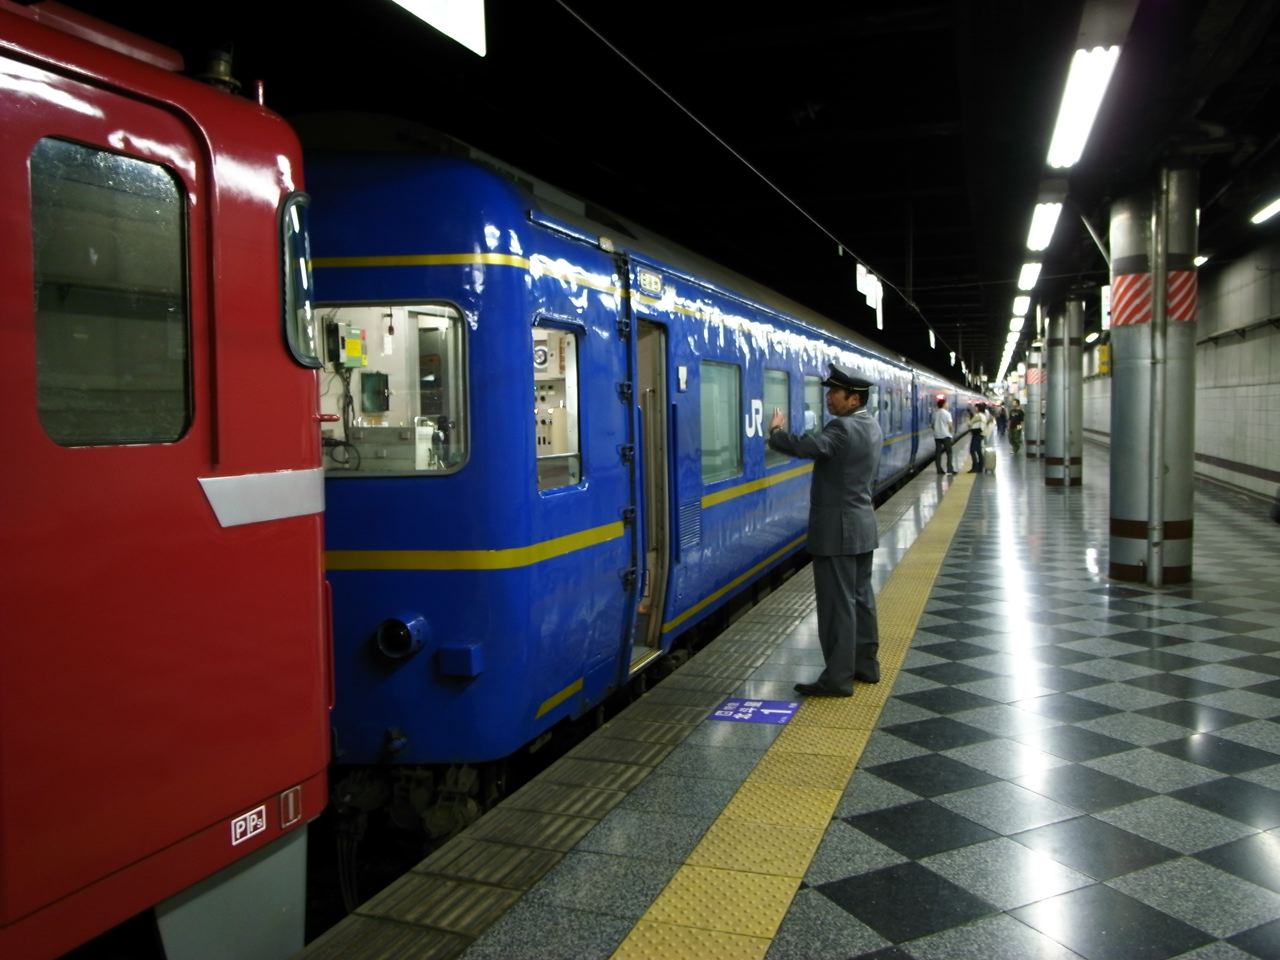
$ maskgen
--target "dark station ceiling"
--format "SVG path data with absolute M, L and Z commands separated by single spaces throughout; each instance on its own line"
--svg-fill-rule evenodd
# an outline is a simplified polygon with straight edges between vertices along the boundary
M 336 110 L 391 114 L 437 129 L 667 236 L 872 337 L 901 355 L 946 373 L 952 349 L 973 369 L 994 377 L 1003 350 L 1032 208 L 1046 174 L 1045 157 L 1085 4 L 1080 0 L 798 0 L 778 7 L 690 0 L 616 3 L 587 0 L 486 0 L 488 56 L 478 57 L 385 0 L 333 0 L 324 4 L 231 1 L 206 7 L 72 0 L 66 4 L 180 49 L 197 73 L 208 49 L 231 46 L 245 87 L 264 80 L 267 104 L 287 117 Z M 1247 217 L 1280 192 L 1280 4 L 1270 0 L 1138 0 L 1119 63 L 1082 161 L 1067 175 L 1068 200 L 1034 295 L 1048 305 L 1107 281 L 1107 262 L 1081 223 L 1087 217 L 1105 244 L 1110 203 L 1118 196 L 1152 189 L 1160 162 L 1192 163 L 1201 170 L 1201 248 L 1228 259 L 1280 224 L 1252 227 Z M 885 280 L 884 331 L 856 289 L 853 254 Z

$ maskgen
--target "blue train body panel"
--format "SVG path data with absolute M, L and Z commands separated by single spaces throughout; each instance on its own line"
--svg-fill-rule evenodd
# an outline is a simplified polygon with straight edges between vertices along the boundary
M 884 356 L 807 315 L 619 220 L 602 227 L 573 203 L 472 161 L 414 156 L 310 156 L 316 291 L 330 341 L 323 407 L 341 421 L 328 429 L 327 568 L 333 594 L 336 678 L 335 755 L 338 763 L 474 763 L 508 756 L 564 718 L 583 713 L 626 682 L 644 650 L 666 650 L 684 632 L 804 548 L 811 462 L 768 454 L 764 438 L 772 406 L 786 406 L 793 431 L 820 426 L 822 414 L 804 416 L 832 360 L 859 370 L 875 383 L 874 404 L 886 436 L 878 485 L 887 488 L 932 456 L 932 391 L 956 387 Z

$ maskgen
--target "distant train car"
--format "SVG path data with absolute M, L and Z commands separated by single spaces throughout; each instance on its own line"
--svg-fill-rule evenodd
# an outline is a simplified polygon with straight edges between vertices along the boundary
M 7 596 L 0 654 L 0 958 L 54 958 L 128 919 L 152 941 L 158 932 L 169 957 L 284 957 L 302 946 L 306 826 L 326 804 L 331 679 L 327 654 L 327 601 L 321 563 L 323 494 L 313 331 L 299 149 L 290 128 L 256 104 L 180 76 L 179 55 L 53 4 L 0 4 L 0 180 L 3 197 L 0 315 L 6 349 L 6 468 L 0 481 Z
M 827 418 L 821 381 L 836 360 L 874 382 L 871 401 L 886 434 L 877 488 L 888 489 L 934 455 L 917 372 L 851 332 L 626 222 L 481 157 L 308 153 L 308 176 L 313 192 L 316 281 L 329 373 L 322 381 L 322 408 L 342 421 L 327 430 L 326 551 L 335 615 L 335 763 L 361 768 L 339 797 L 407 796 L 430 823 L 433 803 L 456 803 L 485 785 L 457 769 L 503 758 L 545 734 L 558 721 L 586 713 L 727 602 L 796 557 L 805 545 L 811 463 L 767 449 L 765 437 L 772 408 L 784 410 L 792 431 L 819 430 Z M 390 773 L 392 782 L 371 789 L 369 771 Z

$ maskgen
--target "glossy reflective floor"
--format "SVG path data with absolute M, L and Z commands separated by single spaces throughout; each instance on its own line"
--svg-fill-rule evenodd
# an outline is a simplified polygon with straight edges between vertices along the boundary
M 843 958 L 1085 958 L 1089 960 L 1280 957 L 1280 529 L 1260 504 L 1206 487 L 1196 490 L 1194 583 L 1158 590 L 1106 580 L 1109 466 L 1105 449 L 1087 447 L 1083 488 L 1046 489 L 1040 463 L 1015 457 L 1002 441 L 997 473 L 973 478 L 971 495 L 891 693 L 852 775 L 808 862 L 786 876 L 803 878 L 780 923 L 757 913 L 716 929 L 753 931 L 749 954 L 723 944 L 696 957 Z M 499 891 L 513 902 L 483 930 L 462 929 L 456 918 L 418 918 L 423 928 L 467 933 L 469 942 L 437 954 L 473 958 L 606 958 L 621 950 L 677 885 L 680 872 L 785 728 L 706 720 L 725 695 L 789 700 L 792 684 L 821 670 L 807 569 L 542 777 L 574 808 L 535 816 L 576 827 L 571 842 L 532 841 L 550 859 L 528 882 L 502 881 Z M 928 471 L 877 513 L 882 535 L 874 577 L 880 588 L 941 505 L 952 481 Z M 469 831 L 483 844 L 510 843 L 488 815 Z M 519 793 L 496 811 L 545 809 Z M 580 779 L 588 766 L 615 778 L 604 784 Z M 451 890 L 464 879 L 457 870 L 436 885 Z M 398 912 L 385 936 L 409 930 Z M 746 862 L 728 872 L 749 878 L 754 868 Z M 575 808 L 589 799 L 599 808 L 589 814 Z M 628 771 L 626 785 L 604 768 Z
M 1016 458 L 1003 443 L 997 474 L 978 479 L 896 687 L 768 955 L 772 958 L 1168 958 L 1280 957 L 1280 531 L 1256 502 L 1197 488 L 1193 584 L 1159 590 L 1106 580 L 1109 466 L 1105 449 L 1087 447 L 1084 487 L 1068 491 L 1045 488 L 1039 464 Z

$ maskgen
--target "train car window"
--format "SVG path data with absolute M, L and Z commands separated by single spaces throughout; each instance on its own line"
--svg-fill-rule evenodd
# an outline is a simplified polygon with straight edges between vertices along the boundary
M 900 385 L 891 389 L 892 430 L 896 433 L 901 431 L 903 427 L 903 407 L 906 402 L 906 398 Z
M 339 423 L 322 429 L 327 471 L 372 475 L 412 475 L 452 473 L 464 466 L 469 453 L 469 427 L 465 324 L 458 309 L 449 303 L 320 306 L 323 333 L 323 356 L 328 373 L 322 378 L 321 411 L 338 415 Z M 358 371 L 361 375 L 353 390 L 352 375 Z
M 881 387 L 877 384 L 873 382 L 869 392 L 867 408 L 877 419 L 881 426 L 883 432 L 887 431 L 887 423 L 886 412 L 883 408 Z
M 539 491 L 578 484 L 582 477 L 579 439 L 578 339 L 574 331 L 536 325 L 533 330 L 533 392 L 535 451 Z
M 766 369 L 764 373 L 764 429 L 767 435 L 768 423 L 774 409 L 780 409 L 785 417 L 784 424 L 791 430 L 789 374 L 785 371 Z M 764 443 L 766 468 L 791 459 L 788 455 L 775 450 Z
M 704 483 L 710 483 L 740 475 L 743 469 L 742 442 L 742 414 L 740 369 L 737 365 L 704 360 L 700 365 L 701 440 L 702 452 L 702 478 Z
M 804 432 L 811 435 L 815 435 L 821 432 L 824 420 L 825 399 L 820 377 L 812 376 L 804 376 Z
M 282 208 L 281 231 L 284 270 L 283 283 L 284 300 L 283 311 L 286 341 L 294 358 L 302 365 L 317 368 L 321 366 L 317 325 L 312 297 L 311 264 L 307 218 L 309 199 L 305 194 L 293 194 L 287 198 Z
M 191 419 L 191 371 L 188 313 L 185 195 L 175 178 L 160 165 L 61 140 L 43 139 L 30 154 L 34 285 L 37 410 L 43 428 L 58 445 L 75 446 L 176 441 L 186 432 Z

